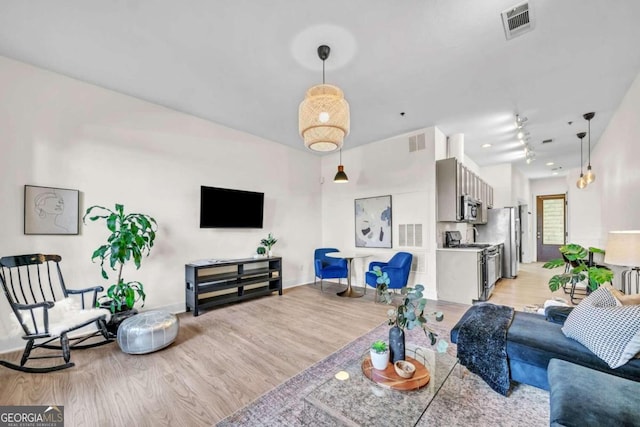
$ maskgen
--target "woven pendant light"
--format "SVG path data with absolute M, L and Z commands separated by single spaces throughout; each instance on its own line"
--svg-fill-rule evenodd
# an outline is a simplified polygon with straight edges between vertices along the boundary
M 304 140 L 305 146 L 313 151 L 333 151 L 342 147 L 344 139 L 348 134 L 350 129 L 350 119 L 349 104 L 344 98 L 344 92 L 336 86 L 325 84 L 325 61 L 328 57 L 330 52 L 329 46 L 323 45 L 318 47 L 318 54 L 323 63 L 323 83 L 312 87 L 307 90 L 305 96 L 299 107 L 299 131 Z

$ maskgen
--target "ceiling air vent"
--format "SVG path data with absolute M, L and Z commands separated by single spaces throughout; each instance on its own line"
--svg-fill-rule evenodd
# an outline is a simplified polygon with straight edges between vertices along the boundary
M 546 139 L 541 142 L 544 144 L 545 144 L 553 142 L 553 139 Z
M 524 2 L 510 8 L 502 12 L 501 15 L 506 38 L 508 40 L 534 29 L 532 11 L 529 2 Z

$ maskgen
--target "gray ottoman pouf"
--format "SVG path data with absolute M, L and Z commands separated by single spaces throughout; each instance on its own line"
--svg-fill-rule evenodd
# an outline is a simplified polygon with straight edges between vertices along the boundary
M 117 341 L 122 351 L 129 354 L 144 354 L 156 351 L 169 345 L 176 339 L 179 329 L 179 322 L 177 317 L 169 312 L 161 311 L 150 311 L 144 312 L 127 319 L 120 324 L 117 334 Z

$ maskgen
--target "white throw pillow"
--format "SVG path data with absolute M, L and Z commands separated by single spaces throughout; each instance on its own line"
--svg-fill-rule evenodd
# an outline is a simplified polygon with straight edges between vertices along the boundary
M 572 310 L 564 324 L 562 330 L 565 335 L 581 343 L 612 368 L 616 368 L 625 364 L 640 351 L 640 305 L 619 306 L 615 297 L 605 287 L 601 287 L 582 300 L 579 305 Z

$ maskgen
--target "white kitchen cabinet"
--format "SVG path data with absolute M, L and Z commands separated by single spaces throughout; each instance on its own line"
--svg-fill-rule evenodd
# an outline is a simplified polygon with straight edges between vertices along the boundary
M 455 158 L 440 159 L 436 163 L 437 210 L 437 220 L 443 222 L 462 222 L 461 201 L 461 197 L 467 195 L 482 202 L 482 210 L 486 211 L 487 208 L 492 206 L 492 201 L 493 189 L 479 177 Z M 479 220 L 474 223 L 486 223 L 486 214 L 481 214 Z
M 471 304 L 482 297 L 484 288 L 483 269 L 483 257 L 481 249 L 456 249 L 442 248 L 436 250 L 437 290 L 438 300 L 467 304 Z

